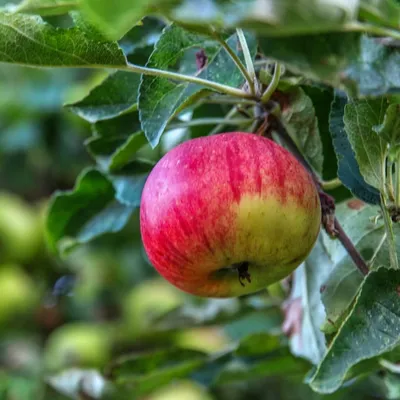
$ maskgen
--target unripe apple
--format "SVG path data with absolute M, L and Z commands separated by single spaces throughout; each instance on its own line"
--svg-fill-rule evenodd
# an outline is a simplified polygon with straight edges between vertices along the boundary
M 142 400 L 212 400 L 212 397 L 206 392 L 205 388 L 191 381 L 185 380 L 176 381 L 159 389 L 155 391 L 150 395 L 143 398 Z
M 22 268 L 17 265 L 8 264 L 6 265 L 0 265 L 0 329 L 6 326 L 6 324 L 14 322 L 20 322 L 22 317 L 26 318 L 26 316 L 33 313 L 34 309 L 38 306 L 39 298 L 38 288 L 35 286 L 35 282 L 24 272 Z
M 142 334 L 151 328 L 152 321 L 158 317 L 177 307 L 183 303 L 183 294 L 164 280 L 158 278 L 145 281 L 132 289 L 127 295 L 123 302 L 123 315 L 126 331 L 132 336 L 136 336 Z
M 76 322 L 63 325 L 55 330 L 50 336 L 45 346 L 44 356 L 46 367 L 50 370 L 58 370 L 71 367 L 101 367 L 110 359 L 113 336 L 113 331 L 112 327 L 101 324 L 93 324 L 81 322 Z
M 8 261 L 25 262 L 30 260 L 41 247 L 43 236 L 40 217 L 39 213 L 32 207 L 17 196 L 13 194 L 4 192 L 0 192 L 0 261 Z
M 179 330 L 176 334 L 175 343 L 180 347 L 207 352 L 207 353 L 220 352 L 227 348 L 227 346 L 231 344 L 231 340 L 220 327 L 196 327 L 194 328 Z
M 268 139 L 250 133 L 234 132 L 189 140 L 175 147 L 160 160 L 149 175 L 142 194 L 140 214 L 141 233 L 144 246 L 150 261 L 162 276 L 182 290 L 198 296 L 213 297 L 224 297 L 239 296 L 258 291 L 290 274 L 309 254 L 319 233 L 321 218 L 319 196 L 311 175 L 290 152 Z

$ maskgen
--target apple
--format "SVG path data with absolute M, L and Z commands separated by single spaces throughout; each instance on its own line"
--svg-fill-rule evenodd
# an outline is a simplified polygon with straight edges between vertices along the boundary
M 50 336 L 45 345 L 44 357 L 46 368 L 50 370 L 60 370 L 64 368 L 75 367 L 101 367 L 110 359 L 113 336 L 113 328 L 107 325 L 82 322 L 75 322 L 59 326 Z
M 124 300 L 122 305 L 123 311 L 123 318 L 126 330 L 130 336 L 137 336 L 147 331 L 151 326 L 152 322 L 156 318 L 179 306 L 183 303 L 183 297 L 182 293 L 174 287 L 170 285 L 164 280 L 157 278 L 145 281 L 133 288 L 127 295 Z
M 178 288 L 194 295 L 206 297 L 234 297 L 256 292 L 289 275 L 307 256 L 315 243 L 320 229 L 321 211 L 318 192 L 310 174 L 292 154 L 282 147 L 270 140 L 254 134 L 239 132 L 233 132 L 189 140 L 172 149 L 154 167 L 145 184 L 141 198 L 140 219 L 141 234 L 145 250 L 151 263 L 162 276 Z
M 6 323 L 19 322 L 21 321 L 21 316 L 26 316 L 33 313 L 34 309 L 38 306 L 39 300 L 38 288 L 33 281 L 23 270 L 20 266 L 12 264 L 8 264 L 4 265 L 0 265 L 0 326 L 4 328 Z
M 227 348 L 231 343 L 230 339 L 220 327 L 196 327 L 194 328 L 186 329 L 178 331 L 176 335 L 175 342 L 179 347 L 201 351 L 209 353 L 219 352 Z
M 185 380 L 179 380 L 163 387 L 155 391 L 148 396 L 145 397 L 141 400 L 212 400 L 212 397 L 207 392 L 204 387 L 191 381 Z
M 43 234 L 40 216 L 36 209 L 28 204 L 19 197 L 13 194 L 5 192 L 0 192 L 0 261 L 8 261 L 25 262 L 33 258 L 40 248 L 43 240 Z

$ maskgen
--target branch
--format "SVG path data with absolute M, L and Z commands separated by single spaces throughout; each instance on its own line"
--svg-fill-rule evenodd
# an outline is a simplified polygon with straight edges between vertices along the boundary
M 336 217 L 334 220 L 335 225 L 335 229 L 338 231 L 337 236 L 341 243 L 344 247 L 361 273 L 365 276 L 368 275 L 369 271 L 368 267 L 358 251 L 355 247 L 350 239 L 344 231 Z
M 273 74 L 272 79 L 267 88 L 263 94 L 261 98 L 262 103 L 267 103 L 270 99 L 273 93 L 274 93 L 278 86 L 281 74 L 281 66 L 279 63 L 275 63 L 274 73 Z
M 128 71 L 141 74 L 146 75 L 158 76 L 174 80 L 192 83 L 204 86 L 221 93 L 224 93 L 232 96 L 241 98 L 254 99 L 253 95 L 242 90 L 229 86 L 221 84 L 194 76 L 186 75 L 178 73 L 165 70 L 161 70 L 145 67 L 130 63 L 129 62 L 126 66 L 122 67 L 118 67 L 115 69 Z

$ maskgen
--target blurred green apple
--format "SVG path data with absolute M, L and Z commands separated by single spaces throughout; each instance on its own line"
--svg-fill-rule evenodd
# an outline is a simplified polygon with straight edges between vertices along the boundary
M 23 270 L 20 266 L 12 264 L 0 265 L 0 325 L 16 320 L 22 315 L 26 315 L 33 311 L 38 304 L 39 299 L 38 290 L 35 284 L 27 274 Z
M 39 213 L 32 207 L 19 197 L 13 194 L 5 192 L 0 192 L 0 261 L 8 261 L 25 262 L 31 259 L 38 251 L 43 241 L 42 221 Z
M 209 393 L 201 386 L 190 381 L 177 381 L 156 391 L 149 396 L 141 400 L 211 400 L 213 399 Z
M 223 330 L 216 327 L 201 327 L 195 328 L 187 329 L 180 331 L 176 334 L 176 344 L 181 347 L 202 351 L 209 353 L 218 352 L 225 349 L 230 342 L 230 338 L 225 334 L 224 334 Z
M 58 370 L 70 367 L 101 367 L 110 359 L 113 336 L 113 328 L 107 325 L 76 322 L 64 325 L 55 330 L 50 336 L 45 345 L 44 355 L 45 365 L 48 370 Z
M 156 318 L 182 304 L 184 297 L 183 293 L 160 278 L 145 281 L 131 290 L 123 301 L 123 317 L 126 328 L 131 335 L 139 335 L 150 328 L 152 322 Z

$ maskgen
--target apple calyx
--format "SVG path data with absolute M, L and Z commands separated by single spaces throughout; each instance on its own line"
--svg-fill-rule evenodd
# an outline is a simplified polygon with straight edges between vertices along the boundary
M 245 261 L 235 265 L 235 267 L 237 270 L 238 274 L 238 278 L 240 283 L 242 287 L 245 287 L 245 283 L 242 281 L 246 280 L 249 283 L 251 283 L 251 276 L 249 272 L 249 262 Z

